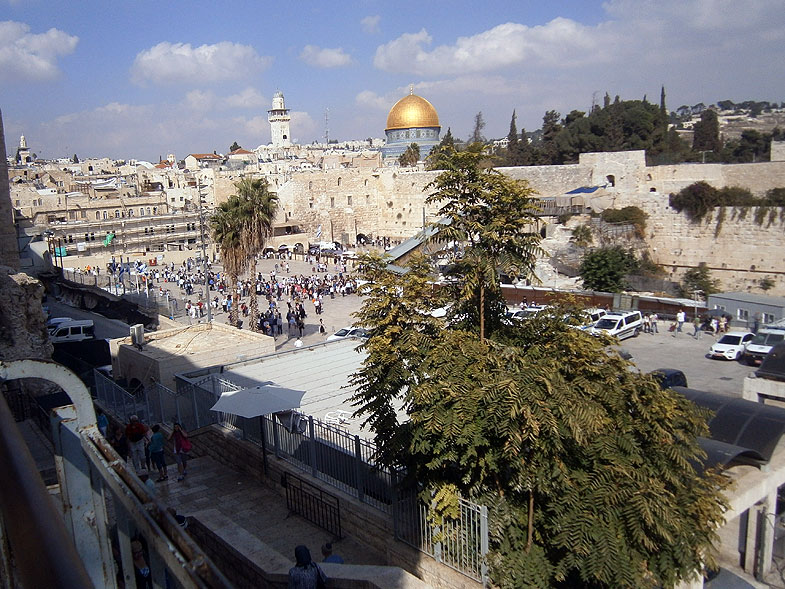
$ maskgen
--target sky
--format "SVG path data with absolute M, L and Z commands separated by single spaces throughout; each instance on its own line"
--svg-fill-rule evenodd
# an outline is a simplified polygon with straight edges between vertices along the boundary
M 345 140 L 383 137 L 387 114 L 394 103 L 412 90 L 434 104 L 443 129 L 464 140 L 472 133 L 476 113 L 483 112 L 486 138 L 506 137 L 514 109 L 519 128 L 538 129 L 545 111 L 587 110 L 606 95 L 657 102 L 664 84 L 668 109 L 727 99 L 785 101 L 785 7 L 782 0 L 524 0 L 472 2 L 461 0 L 327 0 L 286 2 L 177 0 L 120 2 L 115 0 L 0 0 L 0 100 L 8 154 L 14 154 L 21 134 L 38 157 L 102 157 L 155 161 L 173 152 L 179 160 L 190 153 L 227 152 L 234 141 L 249 150 L 271 141 L 267 114 L 274 92 L 282 91 L 291 114 L 291 139 L 302 144 L 329 139 Z

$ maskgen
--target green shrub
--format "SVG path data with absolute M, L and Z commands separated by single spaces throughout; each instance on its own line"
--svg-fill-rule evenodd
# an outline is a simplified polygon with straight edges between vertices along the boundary
M 635 227 L 637 236 L 643 238 L 645 234 L 646 221 L 647 215 L 643 210 L 636 206 L 628 206 L 621 209 L 614 209 L 612 208 L 604 210 L 601 215 L 602 220 L 608 223 L 632 223 Z

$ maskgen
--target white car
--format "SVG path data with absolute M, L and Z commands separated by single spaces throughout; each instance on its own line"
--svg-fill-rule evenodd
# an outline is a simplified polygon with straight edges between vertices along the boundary
M 349 326 L 340 329 L 334 333 L 327 337 L 326 341 L 333 341 L 340 340 L 351 337 L 367 339 L 370 335 L 366 329 L 359 327 L 353 327 Z
M 744 352 L 746 344 L 753 339 L 754 334 L 750 332 L 728 332 L 721 337 L 716 343 L 712 345 L 709 351 L 709 356 L 712 358 L 732 360 L 738 360 Z
M 597 336 L 603 334 L 616 337 L 620 340 L 630 337 L 637 337 L 641 330 L 643 325 L 641 313 L 638 311 L 632 311 L 628 312 L 618 312 L 605 314 L 594 324 L 586 330 L 589 334 Z

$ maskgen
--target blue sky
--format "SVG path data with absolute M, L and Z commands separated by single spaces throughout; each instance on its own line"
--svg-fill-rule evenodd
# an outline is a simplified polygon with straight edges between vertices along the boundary
M 725 99 L 785 101 L 785 9 L 781 0 L 582 0 L 470 2 L 464 0 L 253 2 L 75 0 L 70 2 L 38 0 L 0 0 L 0 99 L 8 152 L 13 153 L 22 133 L 33 151 L 43 157 L 78 156 L 154 160 L 173 152 L 180 160 L 189 153 L 226 152 L 233 140 L 250 149 L 270 141 L 267 112 L 274 92 L 281 89 L 292 112 L 291 135 L 300 144 L 324 139 L 326 110 L 331 140 L 383 137 L 388 109 L 414 85 L 414 91 L 435 104 L 443 127 L 462 139 L 471 133 L 475 113 L 483 111 L 486 137 L 506 136 L 513 108 L 520 128 L 539 129 L 545 110 L 586 110 L 606 94 L 659 101 L 660 86 L 665 85 L 669 108 Z

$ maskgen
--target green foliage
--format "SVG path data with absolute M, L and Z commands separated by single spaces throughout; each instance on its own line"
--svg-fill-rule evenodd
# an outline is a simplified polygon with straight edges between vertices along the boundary
M 759 288 L 765 292 L 773 288 L 776 284 L 772 278 L 767 276 L 763 278 L 759 281 Z
M 229 150 L 230 153 L 235 151 L 242 148 L 241 147 L 235 140 L 230 147 Z
M 719 281 L 711 277 L 711 273 L 705 262 L 701 262 L 698 267 L 688 269 L 684 274 L 680 288 L 683 297 L 692 297 L 696 291 L 702 291 L 705 296 L 715 293 L 719 291 Z
M 635 255 L 619 246 L 612 246 L 595 249 L 585 255 L 579 270 L 585 288 L 592 290 L 604 292 L 621 292 L 626 286 L 625 276 L 639 267 Z
M 684 211 L 687 215 L 691 222 L 699 222 L 716 207 L 735 207 L 734 212 L 739 219 L 746 218 L 745 208 L 757 207 L 755 213 L 754 220 L 759 226 L 764 222 L 768 213 L 770 225 L 775 221 L 778 213 L 774 208 L 785 206 L 785 188 L 776 188 L 769 190 L 763 199 L 757 198 L 747 189 L 739 187 L 724 187 L 718 190 L 705 182 L 699 181 L 684 188 L 678 193 L 669 195 L 669 205 L 678 212 Z M 722 210 L 719 215 L 715 235 L 719 233 L 725 214 Z
M 700 121 L 694 125 L 693 144 L 693 150 L 697 152 L 702 151 L 711 151 L 713 156 L 719 157 L 722 147 L 719 131 L 719 121 L 716 112 L 710 108 L 701 113 Z
M 486 140 L 482 133 L 483 130 L 486 124 L 483 117 L 481 110 L 475 115 L 473 132 L 472 133 L 468 140 L 468 143 L 485 143 Z
M 80 160 L 79 159 L 76 153 L 74 153 L 72 158 L 72 162 L 76 164 L 78 164 Z
M 390 464 L 406 465 L 408 474 L 436 497 L 438 517 L 451 517 L 456 492 L 490 506 L 491 553 L 489 559 L 492 582 L 501 587 L 671 587 L 705 563 L 712 564 L 711 544 L 722 518 L 721 480 L 713 474 L 697 475 L 690 462 L 702 454 L 695 437 L 707 434 L 706 415 L 678 393 L 661 390 L 651 378 L 629 370 L 630 363 L 605 347 L 608 342 L 568 327 L 561 317 L 576 314 L 576 309 L 563 308 L 507 328 L 482 341 L 475 332 L 449 326 L 435 327 L 422 307 L 427 270 L 419 266 L 400 278 L 400 291 L 376 270 L 371 274 L 387 281 L 364 303 L 363 321 L 375 321 L 375 335 L 365 344 L 369 355 L 357 378 L 360 385 L 356 398 L 364 413 L 375 404 L 381 418 L 373 428 Z M 410 421 L 400 425 L 395 420 L 395 403 L 405 408 Z
M 451 133 L 450 127 L 440 141 L 440 143 L 431 150 L 425 161 L 427 170 L 439 170 L 446 169 L 450 162 L 450 158 L 456 150 L 454 138 Z
M 416 166 L 419 160 L 420 156 L 420 149 L 418 143 L 411 143 L 407 148 L 403 154 L 399 157 L 398 161 L 401 166 L 408 167 Z
M 608 223 L 629 223 L 635 225 L 635 231 L 637 236 L 643 238 L 645 235 L 646 219 L 648 216 L 643 210 L 636 206 L 627 206 L 620 209 L 605 209 L 601 214 L 602 220 Z
M 583 224 L 573 229 L 571 239 L 578 247 L 585 247 L 591 244 L 593 240 L 593 233 L 590 226 Z
M 534 192 L 525 181 L 514 180 L 491 168 L 482 167 L 485 156 L 483 146 L 475 143 L 463 152 L 453 154 L 448 168 L 425 188 L 434 190 L 425 201 L 429 204 L 442 204 L 438 216 L 448 221 L 439 221 L 437 240 L 464 244 L 463 255 L 454 261 L 452 272 L 461 278 L 451 283 L 457 303 L 453 310 L 467 318 L 477 318 L 481 336 L 495 327 L 492 323 L 486 326 L 484 319 L 487 311 L 504 307 L 499 278 L 502 273 L 512 277 L 532 275 L 539 248 L 538 220 L 532 198 Z

